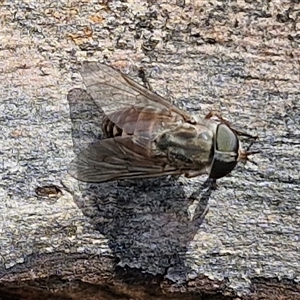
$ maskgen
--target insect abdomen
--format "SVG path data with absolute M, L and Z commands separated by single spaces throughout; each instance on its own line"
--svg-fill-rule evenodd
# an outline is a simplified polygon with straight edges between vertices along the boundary
M 117 111 L 106 117 L 103 122 L 103 131 L 107 138 L 111 138 L 119 136 L 130 135 L 136 135 L 134 136 L 149 139 L 150 142 L 154 136 L 166 126 L 176 127 L 176 122 L 181 121 L 181 117 L 174 114 L 167 110 L 158 110 L 154 107 L 150 106 L 148 107 L 139 108 L 137 107 L 130 107 L 125 110 L 121 111 Z M 110 120 L 117 120 L 114 122 Z
M 123 130 L 116 125 L 116 124 L 111 121 L 106 117 L 105 118 L 102 123 L 103 131 L 104 134 L 106 138 L 111 138 L 119 136 L 122 136 Z

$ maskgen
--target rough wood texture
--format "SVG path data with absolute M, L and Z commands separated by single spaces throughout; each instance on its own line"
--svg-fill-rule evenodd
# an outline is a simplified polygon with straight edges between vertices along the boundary
M 195 299 L 251 299 L 299 299 L 300 261 L 299 240 L 300 100 L 299 1 L 125 1 L 100 4 L 96 1 L 11 1 L 1 1 L 0 61 L 1 71 L 0 129 L 1 133 L 0 233 L 0 292 L 3 299 L 37 299 L 43 294 L 44 299 L 95 299 Z M 262 152 L 253 158 L 258 165 L 239 166 L 231 175 L 219 181 L 217 190 L 206 190 L 204 177 L 189 180 L 181 177 L 95 185 L 81 184 L 67 176 L 66 167 L 74 155 L 72 138 L 77 129 L 82 130 L 82 146 L 97 136 L 97 124 L 81 123 L 76 127 L 70 120 L 67 92 L 74 87 L 83 88 L 79 72 L 80 62 L 87 59 L 105 61 L 134 76 L 142 65 L 155 91 L 169 98 L 182 108 L 205 115 L 211 109 L 217 110 L 236 127 L 260 136 L 253 148 Z M 34 189 L 50 184 L 60 185 L 63 194 L 49 199 L 38 196 Z M 208 205 L 209 210 L 204 219 L 193 213 L 193 208 L 204 210 Z M 199 187 L 203 190 L 194 202 L 189 198 Z M 81 115 L 87 122 L 90 116 L 88 111 Z

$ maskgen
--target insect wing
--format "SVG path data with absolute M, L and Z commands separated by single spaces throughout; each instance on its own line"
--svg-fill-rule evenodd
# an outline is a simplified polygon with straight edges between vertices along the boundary
M 145 109 L 157 115 L 167 116 L 176 115 L 176 113 L 180 119 L 189 120 L 190 116 L 185 112 L 172 105 L 170 102 L 151 91 L 145 88 L 130 78 L 109 66 L 103 64 L 99 64 L 95 62 L 84 62 L 81 73 L 88 92 L 94 100 L 97 105 L 102 109 L 107 117 L 115 124 L 122 129 L 124 129 L 125 124 L 129 124 L 131 121 L 125 118 L 129 115 L 133 115 L 133 109 L 137 116 L 141 111 Z M 132 117 L 132 122 L 136 122 L 137 118 Z
M 172 124 L 179 120 L 189 120 L 190 116 L 174 106 L 166 100 L 158 95 L 150 91 L 111 67 L 93 62 L 83 62 L 82 75 L 89 94 L 99 109 L 101 109 L 108 118 L 128 135 L 119 136 L 102 140 L 92 144 L 78 154 L 78 155 L 71 163 L 69 167 L 69 174 L 81 181 L 90 182 L 102 182 L 112 180 L 130 178 L 147 178 L 168 175 L 181 174 L 182 171 L 175 166 L 168 165 L 168 158 L 165 156 L 156 156 L 153 151 L 153 139 L 160 129 L 162 124 Z
M 85 150 L 81 151 L 71 163 L 68 171 L 70 175 L 81 181 L 98 183 L 117 179 L 154 177 L 171 174 L 180 174 L 180 171 L 174 167 L 168 166 L 163 158 L 154 157 L 150 150 L 135 142 L 133 136 L 126 136 L 124 137 L 119 137 L 102 140 L 90 145 Z

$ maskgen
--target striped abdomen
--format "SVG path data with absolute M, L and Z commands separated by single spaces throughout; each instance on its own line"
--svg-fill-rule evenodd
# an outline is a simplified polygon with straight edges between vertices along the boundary
M 130 107 L 124 110 L 115 112 L 106 117 L 103 122 L 103 131 L 107 138 L 111 138 L 119 136 L 130 135 L 134 135 L 138 137 L 145 138 L 151 140 L 153 140 L 158 133 L 167 128 L 173 127 L 178 121 L 182 120 L 182 117 L 169 111 L 170 110 L 160 111 L 162 110 L 157 111 L 157 108 L 149 107 L 142 108 Z

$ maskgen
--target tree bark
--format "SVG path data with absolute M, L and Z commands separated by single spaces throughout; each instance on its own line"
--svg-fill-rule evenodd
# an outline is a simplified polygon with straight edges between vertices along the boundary
M 300 134 L 299 1 L 172 1 L 132 1 L 122 2 L 60 1 L 55 8 L 51 1 L 38 2 L 2 1 L 0 41 L 1 91 L 0 110 L 1 136 L 0 229 L 0 289 L 1 299 L 143 299 L 299 299 L 299 207 Z M 238 165 L 230 175 L 218 181 L 217 190 L 207 184 L 205 176 L 192 179 L 180 177 L 91 184 L 81 183 L 67 175 L 67 167 L 77 151 L 98 138 L 101 113 L 92 106 L 79 111 L 77 123 L 71 120 L 67 93 L 74 88 L 84 89 L 79 72 L 82 60 L 97 60 L 110 64 L 133 77 L 137 76 L 140 66 L 145 70 L 153 90 L 187 111 L 205 116 L 211 110 L 216 110 L 236 128 L 260 137 L 251 149 L 262 151 L 251 159 L 257 164 Z

